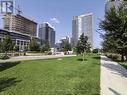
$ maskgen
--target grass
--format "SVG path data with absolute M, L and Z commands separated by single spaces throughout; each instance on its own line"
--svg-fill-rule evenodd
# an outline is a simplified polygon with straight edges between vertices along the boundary
M 21 62 L 11 63 L 6 63 L 0 64 L 0 95 L 100 95 L 100 59 L 98 55 L 94 54 L 88 54 L 85 58 L 85 62 L 82 62 L 81 57 L 77 57 L 61 58 L 62 60 L 55 59 L 45 60 L 23 61 Z M 5 64 L 7 65 L 2 65 Z
M 127 62 L 119 62 L 119 64 L 123 66 L 123 67 L 127 69 Z

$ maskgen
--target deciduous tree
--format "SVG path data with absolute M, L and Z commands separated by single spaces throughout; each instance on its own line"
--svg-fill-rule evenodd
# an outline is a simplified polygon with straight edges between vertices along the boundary
M 88 42 L 88 37 L 83 35 L 85 34 L 83 33 L 80 37 L 78 43 L 76 47 L 76 50 L 77 54 L 82 54 L 83 56 L 83 62 L 84 60 L 84 56 L 86 52 L 88 49 L 89 47 L 90 49 L 90 44 Z
M 1 44 L 3 53 L 4 52 L 5 52 L 5 56 L 7 56 L 8 51 L 12 50 L 14 45 L 13 45 L 11 37 L 7 35 L 7 36 L 4 37 L 2 43 Z
M 31 52 L 32 51 L 40 51 L 40 46 L 37 41 L 36 39 L 32 38 L 29 46 Z

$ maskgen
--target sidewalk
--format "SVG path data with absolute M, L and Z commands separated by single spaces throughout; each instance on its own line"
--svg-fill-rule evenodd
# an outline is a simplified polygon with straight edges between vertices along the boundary
M 122 67 L 122 66 L 117 63 L 112 61 L 108 58 L 104 56 L 101 56 L 101 95 L 127 95 L 127 70 Z
M 31 60 L 44 59 L 48 59 L 55 58 L 68 57 L 77 56 L 75 55 L 48 55 L 44 56 L 23 56 L 13 57 L 9 59 L 5 60 L 0 60 L 0 63 L 5 62 L 9 62 L 20 61 L 27 60 Z

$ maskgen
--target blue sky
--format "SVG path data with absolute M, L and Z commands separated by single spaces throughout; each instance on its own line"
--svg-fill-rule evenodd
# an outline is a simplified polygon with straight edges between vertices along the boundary
M 100 21 L 97 19 L 103 19 L 104 14 L 105 2 L 104 0 L 16 0 L 16 5 L 20 4 L 19 5 L 20 7 L 23 12 L 23 16 L 24 15 L 34 20 L 39 24 L 43 22 L 51 22 L 55 24 L 56 36 L 56 41 L 57 43 L 59 39 L 65 36 L 71 36 L 72 32 L 72 18 L 73 16 L 77 16 L 82 14 L 92 12 L 94 14 L 93 17 L 93 21 L 94 43 L 94 47 L 100 47 L 100 44 L 101 40 L 99 34 L 95 32 L 98 28 L 98 25 Z M 58 20 L 56 24 L 55 21 L 57 20 Z M 53 19 L 52 21 L 50 20 Z

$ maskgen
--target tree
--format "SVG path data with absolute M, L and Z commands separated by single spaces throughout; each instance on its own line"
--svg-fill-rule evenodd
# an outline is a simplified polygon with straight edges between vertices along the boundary
M 40 46 L 35 38 L 32 38 L 29 46 L 31 52 L 32 51 L 40 51 Z
M 99 51 L 99 49 L 97 47 L 95 50 L 94 48 L 92 52 L 94 53 L 98 53 Z
M 46 41 L 45 46 L 45 51 L 50 51 L 50 46 L 48 41 Z
M 19 46 L 17 45 L 15 45 L 13 49 L 14 49 L 14 51 L 18 52 L 19 50 Z
M 70 43 L 69 42 L 65 42 L 63 47 L 63 51 L 67 52 L 65 51 L 71 51 L 72 48 Z
M 50 51 L 50 46 L 48 41 L 45 41 L 44 47 L 43 47 L 41 51 L 44 52 L 45 52 L 48 51 L 46 52 Z
M 11 37 L 7 35 L 6 37 L 5 35 L 5 39 L 4 37 L 2 43 L 2 49 L 4 53 L 5 51 L 5 56 L 7 56 L 8 51 L 12 50 L 14 45 L 13 45 Z
M 101 30 L 104 30 L 106 32 L 103 38 L 104 40 L 103 44 L 101 45 L 103 45 L 103 49 L 109 51 L 107 52 L 112 52 L 116 53 L 121 54 L 121 60 L 124 61 L 124 56 L 126 56 L 126 61 L 127 59 L 127 12 L 124 5 L 122 6 L 117 9 L 114 8 L 116 7 L 111 8 L 107 13 L 106 11 L 105 19 L 101 21 L 100 26 L 99 26 Z
M 84 60 L 84 56 L 85 52 L 89 49 L 87 48 L 90 48 L 90 44 L 88 42 L 88 37 L 83 35 L 85 34 L 83 33 L 80 37 L 78 43 L 76 47 L 76 50 L 77 54 L 82 54 L 83 56 L 83 62 Z
M 2 52 L 2 41 L 0 39 L 0 52 Z
M 89 53 L 91 52 L 91 44 L 87 42 L 87 47 L 86 52 Z
M 77 44 L 77 45 L 75 49 L 75 50 L 77 54 L 78 55 L 82 53 L 81 49 L 81 45 L 79 40 Z

